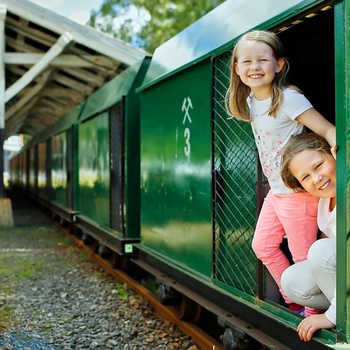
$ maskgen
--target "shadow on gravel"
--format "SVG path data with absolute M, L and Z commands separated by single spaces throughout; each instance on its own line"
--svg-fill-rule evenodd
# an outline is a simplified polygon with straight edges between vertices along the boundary
M 25 195 L 20 192 L 15 190 L 10 189 L 6 191 L 7 197 L 11 199 L 11 203 L 12 207 L 14 224 L 15 227 L 25 226 L 42 225 L 46 225 L 50 224 L 49 217 L 32 201 Z
M 0 335 L 0 344 L 1 348 L 0 349 L 9 350 L 58 350 L 58 349 L 50 345 L 47 340 L 40 338 L 40 336 L 32 332 L 24 332 L 16 333 L 18 332 L 13 332 L 5 335 L 3 338 Z

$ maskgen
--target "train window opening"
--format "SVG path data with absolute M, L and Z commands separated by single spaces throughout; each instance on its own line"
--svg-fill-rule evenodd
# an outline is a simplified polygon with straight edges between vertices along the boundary
M 231 288 L 242 291 L 247 295 L 256 296 L 267 301 L 282 304 L 277 286 L 261 266 L 257 269 L 256 258 L 251 248 L 251 242 L 254 232 L 256 221 L 263 199 L 268 191 L 268 187 L 259 167 L 253 139 L 249 123 L 228 119 L 223 103 L 230 77 L 232 49 L 215 58 L 214 64 L 214 81 L 213 158 L 213 193 L 214 197 L 213 206 L 213 235 L 214 239 L 213 278 Z M 299 87 L 312 104 L 325 118 L 335 125 L 335 77 L 334 44 L 334 9 L 328 6 L 292 19 L 278 28 L 273 29 L 281 39 L 285 50 L 285 56 L 290 64 L 288 79 L 289 83 Z M 289 256 L 286 241 L 282 248 Z
M 305 16 L 304 20 L 282 31 L 278 34 L 283 44 L 285 52 L 285 56 L 288 60 L 290 64 L 290 68 L 288 76 L 288 82 L 300 88 L 311 103 L 322 115 L 332 123 L 335 124 L 335 77 L 334 44 L 334 12 L 331 7 L 327 7 L 324 11 L 313 12 Z M 276 299 L 276 294 L 268 290 L 272 283 L 267 273 L 265 297 L 268 299 Z M 281 247 L 292 264 L 291 254 L 285 241 Z M 280 298 L 281 305 L 283 303 L 282 297 Z
M 288 81 L 301 89 L 313 105 L 326 119 L 335 124 L 335 81 L 334 42 L 334 12 L 332 7 L 328 6 L 315 13 L 313 12 L 305 16 L 303 21 L 283 31 L 278 34 L 285 48 L 285 56 L 288 60 L 290 64 L 290 70 L 288 76 Z

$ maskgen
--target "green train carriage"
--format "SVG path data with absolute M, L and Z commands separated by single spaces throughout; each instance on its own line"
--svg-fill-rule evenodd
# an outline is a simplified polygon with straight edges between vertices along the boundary
M 21 154 L 11 160 L 11 182 L 35 194 L 60 216 L 64 216 L 81 229 L 86 243 L 91 240 L 116 252 L 116 258 L 125 253 L 136 263 L 156 276 L 161 283 L 158 296 L 165 302 L 171 301 L 169 294 L 175 291 L 182 295 L 178 316 L 196 321 L 211 314 L 222 329 L 226 329 L 223 339 L 225 349 L 316 349 L 349 348 L 348 247 L 348 165 L 349 65 L 349 31 L 350 5 L 348 1 L 294 0 L 228 0 L 156 50 L 144 80 L 148 62 L 133 68 L 95 93 L 29 144 Z M 308 344 L 300 341 L 295 330 L 301 318 L 282 306 L 276 286 L 252 252 L 251 243 L 257 216 L 266 192 L 266 181 L 262 175 L 249 124 L 228 119 L 224 104 L 225 94 L 229 81 L 231 53 L 235 43 L 242 34 L 255 28 L 275 31 L 280 37 L 291 65 L 289 81 L 301 88 L 316 108 L 337 126 L 338 162 L 338 243 L 337 326 L 335 330 L 320 330 Z M 120 260 L 113 261 L 120 267 Z
M 139 129 L 139 99 L 135 90 L 141 83 L 149 64 L 149 58 L 146 57 L 120 74 L 91 95 L 83 102 L 68 112 L 52 126 L 46 129 L 25 145 L 21 152 L 10 160 L 11 176 L 11 186 L 22 189 L 38 202 L 49 209 L 54 217 L 64 225 L 73 227 L 83 241 L 102 253 L 111 256 L 115 266 L 124 264 L 124 257 L 133 255 L 132 243 L 139 242 L 139 138 L 137 130 Z
M 140 90 L 141 100 L 141 242 L 137 246 L 139 264 L 158 276 L 165 286 L 159 289 L 160 297 L 167 303 L 168 292 L 177 291 L 216 314 L 219 324 L 227 329 L 224 336 L 225 349 L 237 349 L 252 338 L 272 349 L 321 349 L 336 348 L 350 343 L 348 289 L 350 284 L 347 235 L 349 231 L 348 176 L 348 138 L 349 92 L 350 5 L 348 1 L 313 1 L 229 0 L 161 46 L 156 50 L 144 82 Z M 262 175 L 249 123 L 228 119 L 224 103 L 229 81 L 231 53 L 235 43 L 241 35 L 254 28 L 277 32 L 285 47 L 285 55 L 291 63 L 289 82 L 300 87 L 316 109 L 337 126 L 338 162 L 338 241 L 337 330 L 320 330 L 308 344 L 300 341 L 295 330 L 301 318 L 282 306 L 274 283 L 252 252 L 251 243 L 256 221 L 266 190 L 266 180 Z

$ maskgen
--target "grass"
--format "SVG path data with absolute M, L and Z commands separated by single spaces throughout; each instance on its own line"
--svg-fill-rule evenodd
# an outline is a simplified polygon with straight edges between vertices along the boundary
M 5 280 L 9 283 L 12 283 L 18 280 L 25 278 L 31 278 L 35 274 L 44 270 L 44 261 L 39 261 L 28 256 L 28 254 L 17 254 L 12 252 L 13 255 L 11 256 L 1 253 L 0 256 L 0 280 Z
M 65 267 L 69 264 L 75 265 L 74 261 L 69 257 L 77 256 L 77 250 L 73 246 L 69 237 L 63 235 L 53 226 L 42 226 L 34 225 L 32 226 L 27 226 L 8 228 L 0 227 L 0 334 L 2 329 L 10 328 L 21 321 L 16 319 L 14 312 L 16 307 L 15 301 L 16 297 L 15 292 L 15 288 L 16 284 L 21 284 L 24 279 L 37 280 L 45 272 L 49 263 L 59 255 Z M 40 312 L 36 315 L 40 317 Z M 76 257 L 78 260 L 83 258 Z
M 17 322 L 13 315 L 15 307 L 9 305 L 5 305 L 1 307 L 0 308 L 0 328 L 7 328 L 12 324 Z
M 119 295 L 122 300 L 126 300 L 128 296 L 126 288 L 126 284 L 122 285 L 120 283 L 116 283 L 115 288 L 117 291 Z

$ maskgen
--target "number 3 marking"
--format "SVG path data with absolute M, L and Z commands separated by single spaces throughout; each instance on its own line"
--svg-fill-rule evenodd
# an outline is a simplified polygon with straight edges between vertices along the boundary
M 184 148 L 184 152 L 187 157 L 190 156 L 191 149 L 190 144 L 190 130 L 191 129 L 187 128 L 184 130 L 184 134 L 186 145 Z

